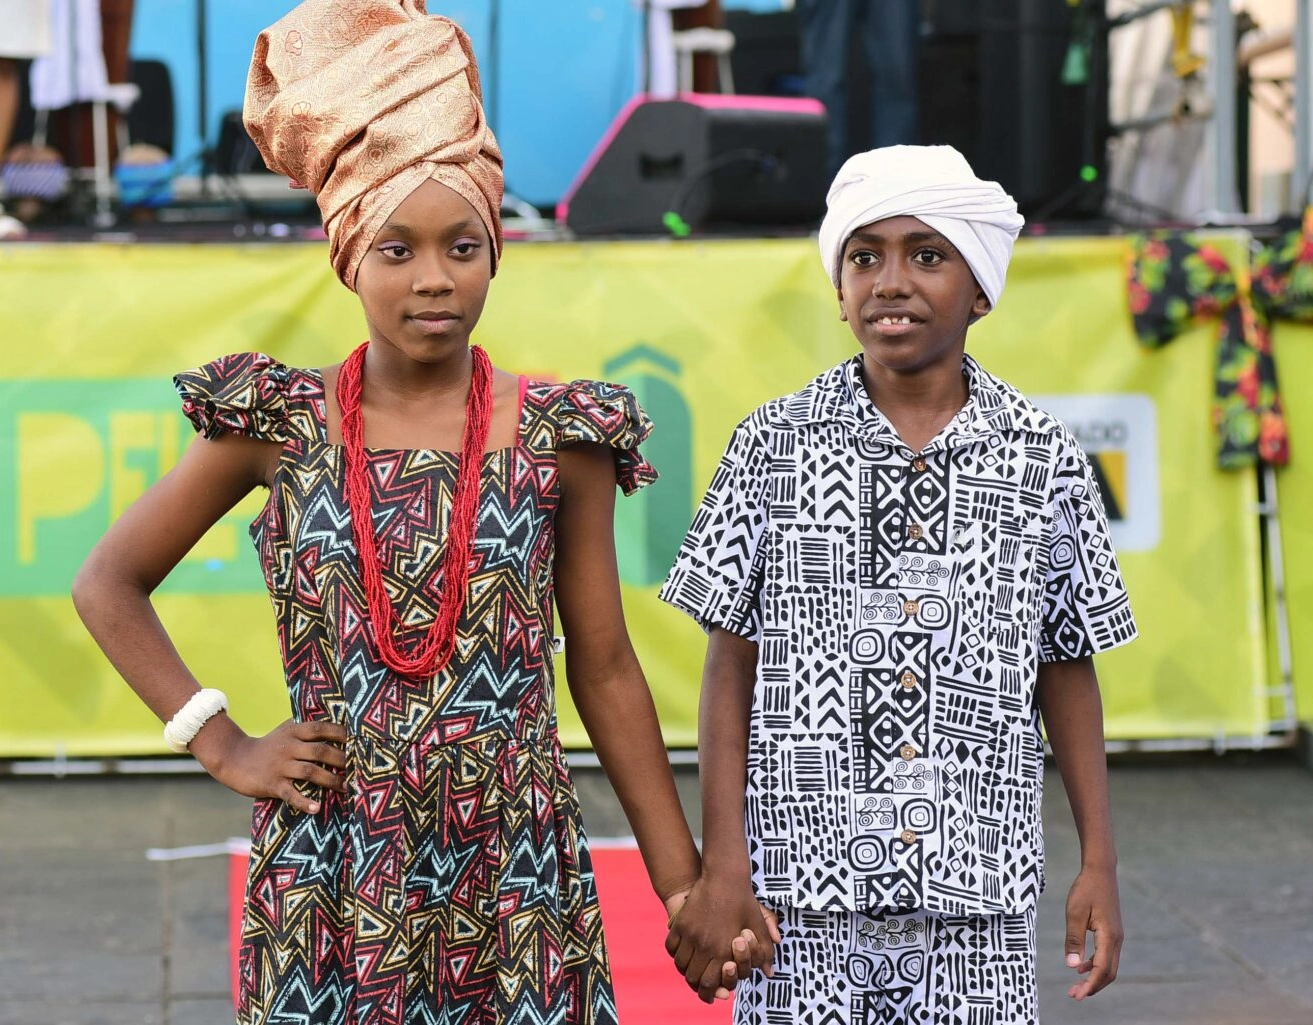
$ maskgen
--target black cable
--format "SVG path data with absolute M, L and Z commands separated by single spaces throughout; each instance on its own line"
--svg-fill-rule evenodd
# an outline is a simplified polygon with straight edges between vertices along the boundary
M 667 210 L 663 215 L 663 224 L 670 232 L 678 237 L 686 236 L 692 230 L 684 220 L 682 208 L 694 190 L 716 172 L 737 163 L 752 162 L 765 171 L 779 177 L 783 169 L 778 158 L 759 149 L 745 148 L 728 152 L 706 162 L 680 184 L 673 195 Z
M 197 57 L 198 61 L 198 133 L 201 145 L 200 154 L 201 161 L 200 176 L 202 196 L 207 193 L 209 175 L 212 169 L 213 157 L 210 144 L 207 122 L 208 116 L 208 53 L 207 8 L 206 0 L 194 0 L 195 4 Z

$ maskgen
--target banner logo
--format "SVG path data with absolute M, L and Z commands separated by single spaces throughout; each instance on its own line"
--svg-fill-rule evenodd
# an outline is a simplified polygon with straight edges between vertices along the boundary
M 1102 496 L 1116 549 L 1126 552 L 1151 550 L 1158 545 L 1161 535 L 1160 475 L 1156 411 L 1152 398 L 1141 394 L 1039 396 L 1034 399 L 1036 404 L 1059 418 L 1069 427 L 1089 457 Z
M 0 405 L 0 596 L 66 596 L 78 567 L 96 541 L 134 500 L 172 468 L 195 432 L 179 411 L 177 396 L 167 379 L 63 380 L 3 381 Z M 265 590 L 246 527 L 258 512 L 267 494 L 262 488 L 219 521 L 168 577 L 161 590 L 185 593 L 259 593 Z
M 682 389 L 680 362 L 655 347 L 641 342 L 602 365 L 605 377 L 628 385 L 658 428 L 642 447 L 645 455 L 661 475 L 656 484 L 617 504 L 615 519 L 618 568 L 623 583 L 643 588 L 661 583 L 670 569 L 691 519 L 694 505 L 692 470 L 692 413 Z

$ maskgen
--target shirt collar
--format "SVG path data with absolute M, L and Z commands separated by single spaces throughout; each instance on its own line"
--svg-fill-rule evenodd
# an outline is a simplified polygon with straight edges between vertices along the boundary
M 1058 429 L 1058 421 L 1034 405 L 1014 388 L 985 371 L 972 357 L 963 354 L 963 372 L 968 384 L 968 401 L 945 428 L 925 447 L 930 450 L 965 444 L 999 432 L 1047 434 Z M 887 419 L 870 400 L 862 380 L 862 354 L 858 355 L 825 372 L 791 397 L 786 407 L 786 416 L 795 425 L 838 421 L 869 440 L 905 447 Z

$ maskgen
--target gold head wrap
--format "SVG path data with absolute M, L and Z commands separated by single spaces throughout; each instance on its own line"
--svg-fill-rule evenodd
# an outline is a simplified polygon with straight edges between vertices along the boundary
M 502 251 L 500 209 L 503 192 L 502 155 L 483 113 L 478 70 L 468 36 L 451 20 L 426 13 L 425 0 L 306 0 L 258 36 L 248 79 L 244 113 L 246 128 L 270 169 L 288 176 L 315 194 L 330 243 L 330 260 L 341 281 L 354 291 L 358 266 L 385 220 L 425 179 L 434 179 L 463 196 L 479 214 L 492 238 L 494 274 Z

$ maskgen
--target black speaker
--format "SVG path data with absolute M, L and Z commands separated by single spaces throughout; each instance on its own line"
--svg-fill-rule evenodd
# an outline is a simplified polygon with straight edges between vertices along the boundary
M 921 143 L 950 144 L 961 150 L 981 177 L 997 180 L 1017 199 L 1025 213 L 1059 213 L 1065 218 L 1098 217 L 1102 203 L 1097 189 L 1077 188 L 1087 167 L 1101 180 L 1106 170 L 1108 71 L 1105 0 L 1080 0 L 1074 5 L 1063 0 L 921 0 L 922 32 L 918 62 Z M 727 12 L 727 25 L 739 41 L 732 55 L 734 79 L 746 88 L 767 92 L 798 93 L 802 82 L 797 11 L 763 14 L 740 10 Z M 848 139 L 853 153 L 868 148 L 873 117 L 870 75 L 860 37 L 853 35 L 848 50 Z M 1062 70 L 1071 45 L 1082 40 L 1088 45 L 1088 83 L 1064 84 Z M 878 17 L 878 4 L 868 4 L 867 17 Z
M 1081 189 L 1083 167 L 1090 167 L 1098 180 L 1103 178 L 1107 166 L 1108 112 L 1107 28 L 1102 12 L 1103 0 L 1084 0 L 1077 6 L 1045 0 L 981 0 L 977 58 L 979 73 L 977 148 L 972 164 L 980 176 L 1001 181 L 1017 199 L 1025 214 L 1061 215 L 1063 219 L 1098 217 L 1103 202 L 1098 191 Z M 1084 40 L 1088 70 L 1084 84 L 1064 84 L 1063 69 L 1069 47 Z
M 241 111 L 231 110 L 222 114 L 219 134 L 213 155 L 214 170 L 221 175 L 235 175 L 269 173 L 257 148 L 246 131 Z
M 169 68 L 164 62 L 155 60 L 131 60 L 129 66 L 129 81 L 141 88 L 140 97 L 131 107 L 127 116 L 127 130 L 130 142 L 154 145 L 172 155 L 175 151 L 175 113 L 173 88 Z
M 673 100 L 635 99 L 621 112 L 557 208 L 557 220 L 578 235 L 662 234 L 683 224 L 713 231 L 812 226 L 822 217 L 827 186 L 825 115 L 821 105 L 810 99 L 710 94 L 684 94 Z

